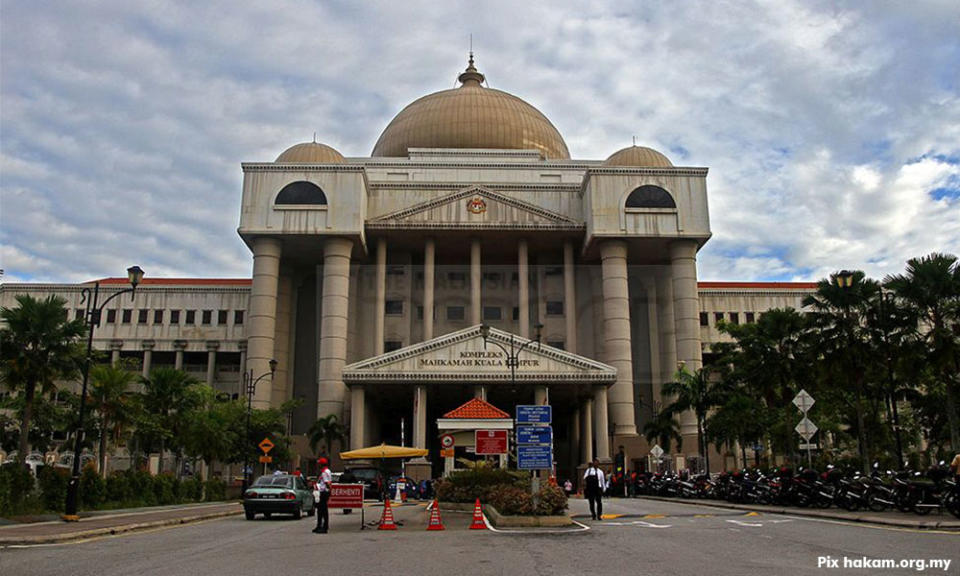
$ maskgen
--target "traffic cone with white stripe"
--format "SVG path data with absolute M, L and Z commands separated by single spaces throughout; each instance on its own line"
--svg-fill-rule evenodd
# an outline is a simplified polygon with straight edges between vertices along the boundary
M 487 528 L 485 523 L 481 506 L 479 498 L 477 498 L 475 503 L 475 507 L 473 515 L 473 521 L 469 528 L 469 529 L 474 530 L 486 530 Z
M 395 522 L 391 505 L 389 499 L 385 499 L 383 511 L 378 530 L 397 530 L 397 526 Z
M 432 507 L 430 519 L 428 524 L 427 531 L 445 530 L 445 528 L 440 517 L 438 503 L 437 499 L 435 499 Z

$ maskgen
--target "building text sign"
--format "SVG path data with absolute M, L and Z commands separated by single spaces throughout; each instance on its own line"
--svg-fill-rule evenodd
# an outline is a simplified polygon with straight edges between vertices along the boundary
M 478 455 L 498 455 L 507 453 L 508 445 L 507 430 L 475 430 L 475 453 Z
M 464 368 L 488 368 L 505 369 L 507 366 L 505 353 L 498 350 L 460 350 L 446 358 L 431 357 L 422 357 L 418 359 L 418 367 L 423 368 L 437 367 Z M 519 359 L 517 369 L 540 367 L 540 359 L 536 358 Z

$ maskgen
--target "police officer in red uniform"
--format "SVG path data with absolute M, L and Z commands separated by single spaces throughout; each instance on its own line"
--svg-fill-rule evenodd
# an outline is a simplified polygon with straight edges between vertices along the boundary
M 320 468 L 320 473 L 317 479 L 317 488 L 320 498 L 319 497 L 317 516 L 317 525 L 313 532 L 319 534 L 328 532 L 329 524 L 329 519 L 328 502 L 330 497 L 332 482 L 332 474 L 328 467 L 328 460 L 322 457 L 317 460 Z

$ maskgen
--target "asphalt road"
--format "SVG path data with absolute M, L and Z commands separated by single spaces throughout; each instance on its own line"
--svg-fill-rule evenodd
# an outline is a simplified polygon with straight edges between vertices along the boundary
M 158 575 L 334 574 L 344 576 L 375 574 L 432 576 L 529 574 L 548 575 L 694 575 L 698 576 L 808 574 L 960 574 L 960 535 L 874 527 L 776 515 L 747 515 L 741 511 L 641 500 L 606 500 L 604 513 L 618 517 L 584 523 L 590 528 L 568 533 L 528 534 L 469 531 L 470 514 L 446 512 L 442 515 L 447 531 L 425 532 L 428 514 L 422 505 L 408 505 L 395 510 L 403 526 L 396 532 L 360 530 L 360 514 L 332 513 L 330 534 L 312 535 L 313 519 L 292 520 L 279 518 L 249 522 L 237 517 L 76 543 L 26 548 L 0 548 L 0 574 L 13 576 Z M 844 559 L 862 561 L 864 556 L 872 559 L 907 560 L 952 560 L 948 571 L 938 568 L 843 568 Z M 586 514 L 586 503 L 576 499 L 570 504 L 573 514 Z M 378 518 L 380 508 L 367 508 L 367 521 Z M 836 568 L 827 568 L 826 556 L 838 563 Z

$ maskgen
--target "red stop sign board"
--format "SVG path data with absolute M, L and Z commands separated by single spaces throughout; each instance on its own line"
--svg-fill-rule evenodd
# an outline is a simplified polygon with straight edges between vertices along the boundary
M 475 453 L 478 455 L 498 455 L 507 453 L 508 443 L 507 430 L 475 430 Z
M 331 494 L 328 503 L 329 508 L 363 508 L 363 484 L 331 484 Z

